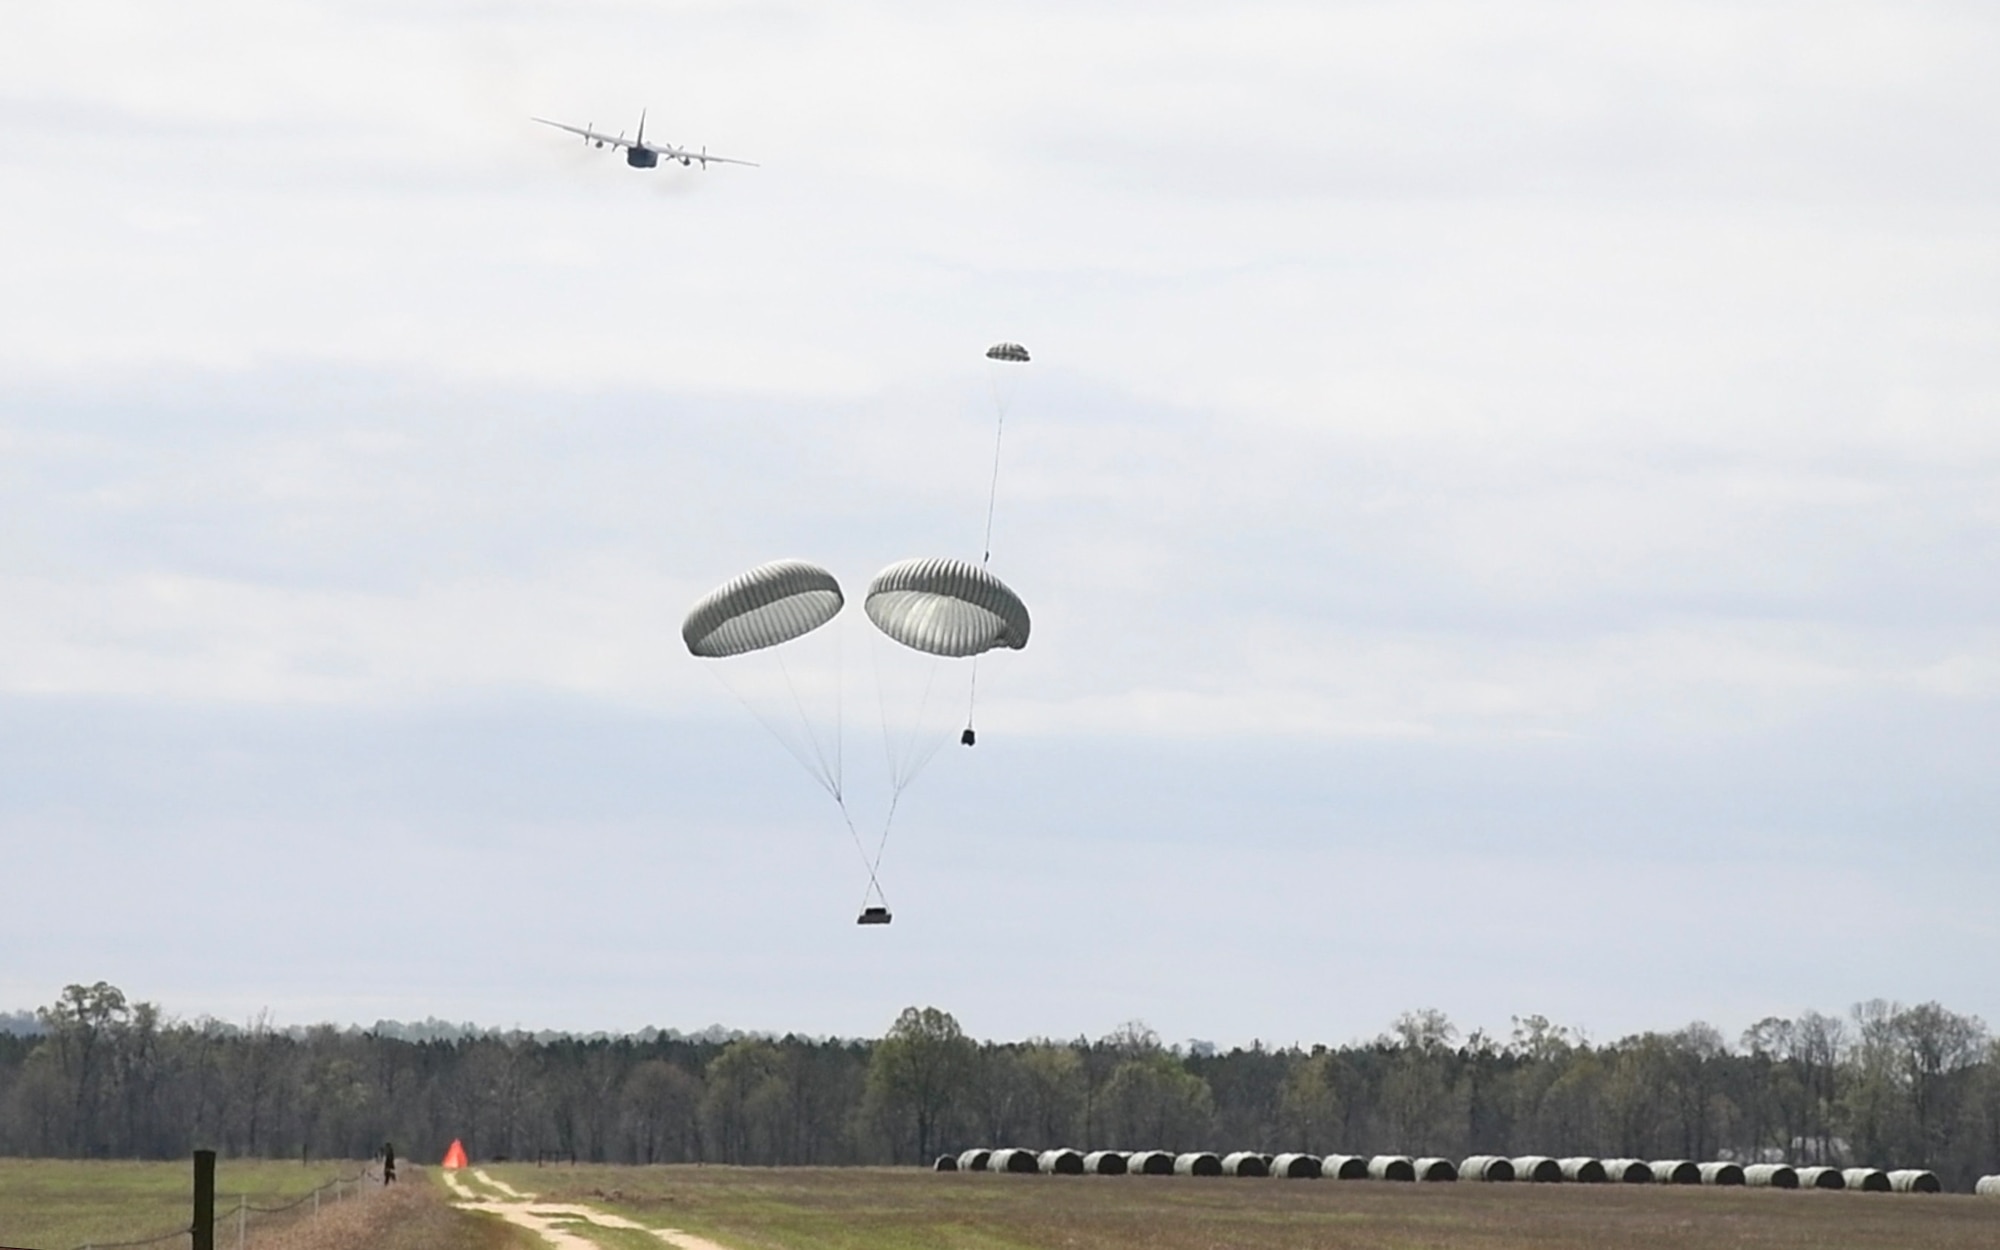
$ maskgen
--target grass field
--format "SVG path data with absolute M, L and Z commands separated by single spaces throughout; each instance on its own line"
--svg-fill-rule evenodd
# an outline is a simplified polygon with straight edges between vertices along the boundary
M 0 1159 L 0 1246 L 30 1247 L 34 1250 L 68 1250 L 87 1243 L 97 1244 L 147 1237 L 187 1226 L 191 1218 L 192 1164 L 187 1160 L 163 1162 Z M 305 1194 L 329 1180 L 359 1172 L 359 1162 L 334 1161 L 303 1166 L 297 1162 L 222 1159 L 217 1164 L 218 1216 L 234 1209 L 241 1195 L 254 1205 L 274 1206 Z
M 486 1169 L 495 1177 L 548 1199 L 586 1202 L 645 1222 L 708 1236 L 736 1250 L 1216 1250 L 1223 1247 L 1286 1250 L 1469 1248 L 1476 1250 L 1713 1250 L 1718 1247 L 1879 1250 L 1993 1250 L 2000 1245 L 2000 1200 L 1971 1197 L 1633 1186 L 1410 1184 L 1232 1179 L 1003 1176 L 886 1169 L 750 1169 L 713 1167 L 501 1166 Z

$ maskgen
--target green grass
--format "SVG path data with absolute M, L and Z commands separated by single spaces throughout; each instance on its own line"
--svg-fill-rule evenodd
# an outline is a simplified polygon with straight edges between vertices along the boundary
M 0 1246 L 28 1247 L 32 1250 L 69 1250 L 80 1245 L 136 1239 L 187 1227 L 192 1218 L 192 1161 L 150 1162 L 0 1159 Z M 217 1223 L 246 1195 L 252 1205 L 272 1206 L 300 1197 L 326 1181 L 358 1172 L 362 1164 L 345 1161 L 317 1162 L 307 1167 L 295 1162 L 221 1159 L 217 1164 Z M 162 1242 L 162 1250 L 181 1250 L 174 1242 Z
M 564 1229 L 593 1242 L 607 1250 L 661 1250 L 662 1242 L 649 1234 L 630 1229 L 615 1229 L 583 1221 L 565 1222 L 561 1225 Z
M 1413 1184 L 1178 1178 L 943 1175 L 912 1169 L 782 1169 L 505 1165 L 488 1168 L 496 1178 L 552 1201 L 585 1202 L 648 1224 L 701 1234 L 736 1250 L 1207 1250 L 1259 1247 L 1281 1250 L 1587 1250 L 1692 1250 L 1734 1246 L 1759 1250 L 1930 1250 L 1993 1250 L 2000 1245 L 2000 1201 L 1963 1195 L 1923 1196 L 1637 1186 Z

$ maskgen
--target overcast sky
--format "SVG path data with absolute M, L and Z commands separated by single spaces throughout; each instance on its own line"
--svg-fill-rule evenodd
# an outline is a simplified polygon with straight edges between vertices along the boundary
M 1296 4 L 127 3 L 27 0 L 0 10 L 0 1008 L 48 1003 L 66 982 L 105 979 L 180 1014 L 343 1022 L 433 1015 L 534 1028 L 736 1027 L 874 1036 L 907 1004 L 944 1006 L 980 1036 L 1100 1034 L 1138 1017 L 1171 1039 L 1347 1041 L 1420 1006 L 1496 1031 L 1537 1012 L 1603 1037 L 1897 997 L 2000 1018 L 2000 767 L 2000 13 L 1977 3 Z M 1034 610 L 1032 645 L 981 665 L 978 748 L 947 747 L 906 795 L 884 868 L 895 924 L 853 925 L 867 877 L 832 804 L 677 637 L 689 602 L 748 565 L 788 555 L 825 563 L 850 589 L 907 555 L 978 557 L 995 409 L 983 348 L 1004 337 L 1033 350 L 1009 415 L 992 566 Z M 641 171 L 527 120 L 532 114 L 630 131 L 645 107 L 649 134 L 761 165 Z M 872 681 L 865 621 L 843 620 L 840 677 Z M 880 729 L 858 714 L 847 725 L 862 807 Z

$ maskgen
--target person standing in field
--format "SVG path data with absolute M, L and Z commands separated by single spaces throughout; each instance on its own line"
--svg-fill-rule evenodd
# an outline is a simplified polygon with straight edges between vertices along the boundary
M 396 1160 L 393 1142 L 385 1142 L 383 1149 L 383 1182 L 385 1186 L 394 1183 L 396 1178 L 395 1168 Z

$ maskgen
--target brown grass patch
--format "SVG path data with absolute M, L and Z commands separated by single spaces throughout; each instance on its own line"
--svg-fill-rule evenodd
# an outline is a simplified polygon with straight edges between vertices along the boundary
M 539 1240 L 489 1215 L 461 1211 L 451 1206 L 444 1188 L 420 1170 L 414 1170 L 395 1186 L 379 1187 L 354 1200 L 323 1204 L 317 1217 L 308 1210 L 282 1223 L 253 1231 L 247 1243 L 251 1250 L 539 1250 Z M 217 1245 L 234 1247 L 234 1225 L 218 1216 Z

